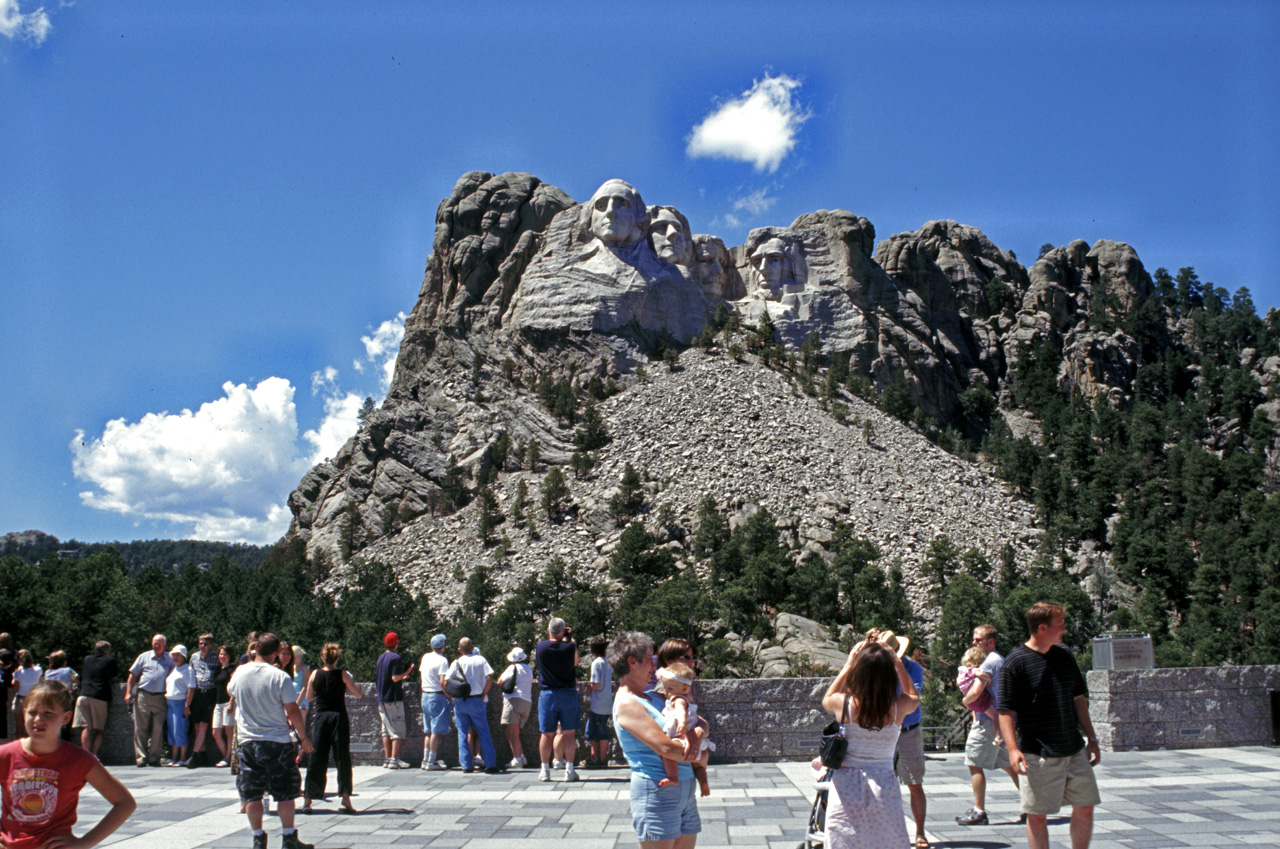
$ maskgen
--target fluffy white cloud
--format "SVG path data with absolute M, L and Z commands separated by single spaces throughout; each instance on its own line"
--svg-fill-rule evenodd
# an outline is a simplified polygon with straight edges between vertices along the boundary
M 196 411 L 149 413 L 133 424 L 120 419 L 108 422 L 101 437 L 89 439 L 79 430 L 71 445 L 74 476 L 97 487 L 79 494 L 87 506 L 120 514 L 190 526 L 196 537 L 262 543 L 276 540 L 287 528 L 289 516 L 281 497 L 292 489 L 308 466 L 296 451 L 298 432 L 293 386 L 283 378 L 271 377 L 251 389 L 245 384 L 223 383 L 225 397 L 204 404 Z
M 324 396 L 324 414 L 318 425 L 299 436 L 293 385 L 285 378 L 269 377 L 254 388 L 230 382 L 223 384 L 224 397 L 204 404 L 196 411 L 149 413 L 133 424 L 121 418 L 107 423 L 101 436 L 90 439 L 79 429 L 71 445 L 74 476 L 95 486 L 80 496 L 86 506 L 141 519 L 169 522 L 196 538 L 259 543 L 275 542 L 287 529 L 291 517 L 284 500 L 311 466 L 333 456 L 358 431 L 359 413 L 366 397 L 382 397 L 389 386 L 406 319 L 402 312 L 361 337 L 366 357 L 356 362 L 357 372 L 369 371 L 368 384 L 354 391 L 340 387 L 338 369 L 330 365 L 311 374 L 311 394 Z
M 776 202 L 777 198 L 767 196 L 767 189 L 761 189 L 733 200 L 733 210 L 738 211 L 745 211 L 755 215 L 761 215 L 773 207 Z
M 772 76 L 767 74 L 763 80 L 754 81 L 753 86 L 739 97 L 721 104 L 703 119 L 693 130 L 687 141 L 686 154 L 691 157 L 719 157 L 752 163 L 757 171 L 775 171 L 794 147 L 799 128 L 811 115 L 799 105 L 794 94 L 801 84 L 799 80 L 785 75 Z
M 0 35 L 12 39 L 19 38 L 39 46 L 45 41 L 52 29 L 50 18 L 42 6 L 32 12 L 24 13 L 20 10 L 19 0 L 0 0 Z
M 343 395 L 332 395 L 325 399 L 325 414 L 319 426 L 304 433 L 303 438 L 313 446 L 308 464 L 313 465 L 333 457 L 347 440 L 357 433 L 359 421 L 358 415 L 363 403 L 361 396 L 356 393 L 347 393 Z
M 353 367 L 359 372 L 364 373 L 366 366 L 371 366 L 380 374 L 382 381 L 381 389 L 383 394 L 389 388 L 394 372 L 395 363 L 399 348 L 404 336 L 404 323 L 407 316 L 401 311 L 395 318 L 384 321 L 369 335 L 360 337 L 366 352 L 365 360 L 354 360 Z

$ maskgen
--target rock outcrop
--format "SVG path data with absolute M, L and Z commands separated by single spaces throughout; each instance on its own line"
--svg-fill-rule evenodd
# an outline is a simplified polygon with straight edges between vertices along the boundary
M 338 455 L 310 470 L 288 501 L 295 518 L 289 534 L 305 540 L 309 554 L 340 568 L 356 555 L 383 559 L 446 610 L 461 594 L 454 574 L 484 556 L 475 532 L 475 509 L 452 512 L 447 487 L 493 480 L 500 499 L 509 504 L 519 481 L 539 482 L 505 446 L 537 443 L 545 463 L 565 464 L 575 449 L 570 418 L 551 412 L 538 394 L 560 383 L 584 394 L 589 385 L 622 390 L 598 406 L 613 440 L 600 452 L 592 477 L 570 482 L 577 518 L 545 529 L 541 540 L 519 543 L 498 583 L 509 589 L 527 572 L 557 553 L 601 573 L 619 533 L 607 514 L 608 497 L 627 461 L 646 468 L 658 487 L 650 501 L 668 505 L 674 528 L 691 528 L 696 502 L 709 493 L 728 511 L 764 505 L 776 514 L 797 552 L 822 553 L 837 518 L 902 562 L 912 594 L 923 597 L 916 570 L 937 533 L 993 554 L 1007 542 L 1026 563 L 1038 540 L 1030 509 L 979 468 L 942 452 L 918 433 L 844 392 L 838 398 L 842 419 L 755 358 L 687 350 L 716 316 L 735 310 L 748 325 L 770 318 L 780 344 L 796 352 L 809 340 L 879 388 L 905 383 L 911 402 L 939 423 L 969 426 L 959 398 L 970 387 L 985 386 L 1002 402 L 1016 431 L 1009 378 L 1021 353 L 1044 341 L 1060 356 L 1059 385 L 1122 406 L 1143 352 L 1123 330 L 1125 319 L 1149 300 L 1153 283 L 1132 248 L 1119 242 L 1073 243 L 1047 252 L 1028 270 L 979 231 L 953 221 L 935 221 L 878 243 L 871 221 L 844 210 L 824 210 L 800 216 L 788 226 L 753 229 L 743 245 L 728 248 L 715 236 L 691 233 L 686 218 L 672 207 L 646 206 L 634 186 L 610 180 L 584 205 L 528 174 L 470 172 L 438 208 L 434 241 L 417 302 L 409 316 L 389 395 Z M 674 372 L 655 362 L 663 350 L 684 350 Z M 686 568 L 697 566 L 674 532 L 669 542 Z M 1280 369 L 1256 365 L 1267 381 Z

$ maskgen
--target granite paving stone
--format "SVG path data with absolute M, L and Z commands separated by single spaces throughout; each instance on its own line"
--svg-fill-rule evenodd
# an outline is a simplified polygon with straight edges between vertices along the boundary
M 354 805 L 363 812 L 352 817 L 337 813 L 337 796 L 316 801 L 313 815 L 297 817 L 301 837 L 323 849 L 363 846 L 428 847 L 432 849 L 610 849 L 635 845 L 627 796 L 629 772 L 621 767 L 583 772 L 580 783 L 536 782 L 536 771 L 523 770 L 497 776 L 356 767 Z M 1280 751 L 1255 746 L 1241 749 L 1107 753 L 1096 772 L 1103 800 L 1096 813 L 1094 849 L 1161 849 L 1180 846 L 1207 847 L 1280 846 Z M 140 802 L 134 818 L 101 845 L 134 849 L 228 849 L 251 845 L 245 816 L 239 814 L 233 779 L 225 769 L 150 770 L 110 767 Z M 711 769 L 712 796 L 698 800 L 704 827 L 697 849 L 759 846 L 795 848 L 803 840 L 813 796 L 813 772 L 807 763 L 715 765 Z M 972 805 L 968 773 L 960 753 L 929 756 L 925 787 L 929 800 L 928 836 L 935 847 L 1025 847 L 1025 830 L 1015 822 L 1020 806 L 1016 788 L 996 773 L 988 785 L 989 827 L 961 827 L 953 819 Z M 104 814 L 107 805 L 90 789 L 84 790 L 79 807 L 80 833 Z M 1053 846 L 1068 846 L 1069 810 L 1050 818 L 1050 839 Z M 265 820 L 272 846 L 279 846 L 280 819 L 274 813 Z

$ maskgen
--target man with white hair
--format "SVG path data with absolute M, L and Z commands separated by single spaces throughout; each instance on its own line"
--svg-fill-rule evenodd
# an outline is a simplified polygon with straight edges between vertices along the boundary
M 165 680 L 174 667 L 174 662 L 166 651 L 167 639 L 163 634 L 155 634 L 151 642 L 151 650 L 140 654 L 131 666 L 124 696 L 125 704 L 132 706 L 135 753 L 138 767 L 160 766 L 167 707 L 165 696 Z
M 565 766 L 564 781 L 578 781 L 578 776 L 575 769 L 576 735 L 580 714 L 580 707 L 577 689 L 577 672 L 578 654 L 576 644 L 571 637 L 571 630 L 562 618 L 554 617 L 548 623 L 548 639 L 538 642 L 535 652 L 541 688 L 538 705 L 538 714 L 540 735 L 539 748 L 541 763 L 539 781 L 551 781 L 550 771 L 553 759 L 562 760 Z M 561 731 L 560 748 L 556 751 L 555 740 L 557 729 Z
M 486 695 L 492 685 L 494 671 L 487 661 L 478 651 L 470 638 L 462 637 L 458 644 L 458 657 L 451 666 L 447 677 L 459 676 L 466 681 L 470 691 L 455 698 L 453 702 L 455 723 L 457 727 L 460 765 L 465 773 L 471 773 L 476 769 L 475 757 L 469 738 L 469 733 L 473 728 L 478 735 L 486 774 L 497 774 L 503 771 L 497 764 L 497 754 L 492 742 L 486 707 Z

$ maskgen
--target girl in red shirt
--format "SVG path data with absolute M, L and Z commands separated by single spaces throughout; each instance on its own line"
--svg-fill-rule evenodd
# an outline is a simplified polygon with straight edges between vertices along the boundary
M 0 746 L 0 792 L 3 796 L 0 817 L 0 846 L 10 849 L 76 849 L 94 846 L 118 829 L 137 808 L 131 793 L 87 750 L 61 741 L 60 730 L 72 717 L 73 701 L 70 691 L 59 681 L 46 681 L 33 686 L 22 708 L 27 737 Z M 79 795 L 86 782 L 93 786 L 112 806 L 100 822 L 78 839 L 73 834 Z

